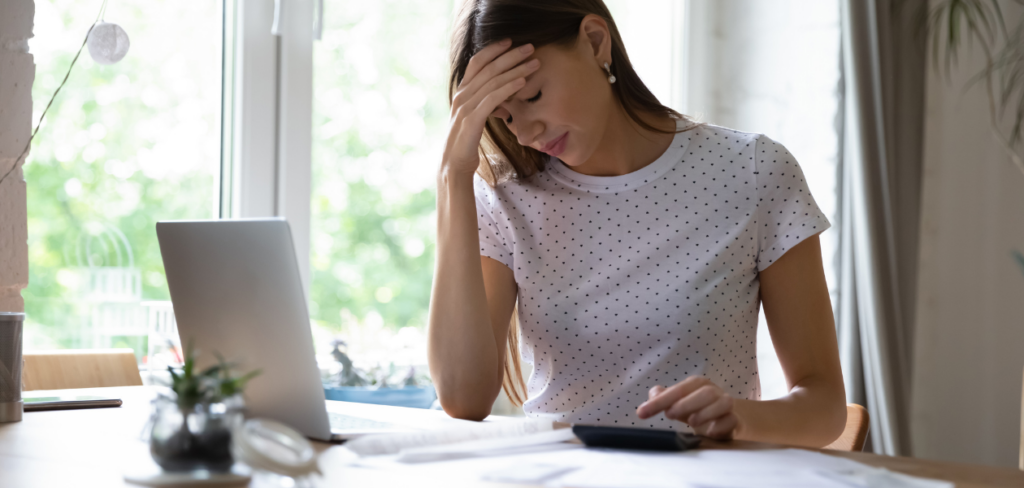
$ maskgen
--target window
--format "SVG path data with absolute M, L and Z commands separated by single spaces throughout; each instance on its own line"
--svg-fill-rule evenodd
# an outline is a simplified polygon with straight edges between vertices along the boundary
M 332 2 L 327 6 L 322 40 L 313 45 L 314 61 L 310 311 L 318 338 L 337 336 L 345 340 L 354 359 L 366 367 L 378 365 L 426 366 L 425 328 L 432 280 L 435 237 L 435 178 L 449 119 L 447 96 L 447 45 L 453 10 L 452 0 L 394 0 L 374 2 L 348 0 Z M 325 349 L 321 339 L 318 350 Z
M 104 19 L 121 25 L 130 37 L 131 47 L 126 57 L 115 65 L 98 65 L 84 51 L 44 122 L 24 169 L 27 183 L 30 277 L 24 294 L 27 315 L 25 348 L 71 348 L 132 347 L 141 361 L 148 361 L 150 332 L 166 324 L 169 297 L 154 226 L 158 220 L 215 218 L 218 214 L 217 203 L 220 166 L 222 5 L 219 1 L 123 0 L 110 3 Z M 29 42 L 37 65 L 33 94 L 34 120 L 38 117 L 63 77 L 100 4 L 65 0 L 36 0 L 35 37 Z

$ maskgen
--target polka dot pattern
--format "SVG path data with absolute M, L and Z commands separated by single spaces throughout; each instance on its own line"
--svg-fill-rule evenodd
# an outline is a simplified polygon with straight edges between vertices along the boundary
M 706 376 L 735 398 L 760 399 L 760 388 L 756 357 L 756 336 L 759 305 L 759 274 L 797 243 L 831 226 L 812 198 L 799 165 L 783 146 L 767 137 L 714 126 L 705 126 L 676 135 L 670 148 L 653 163 L 633 173 L 612 177 L 580 175 L 553 157 L 545 171 L 529 178 L 490 187 L 477 176 L 475 184 L 481 254 L 501 262 L 513 270 L 517 284 L 523 359 L 535 366 L 527 385 L 526 413 L 566 422 L 689 430 L 684 424 L 659 415 L 643 421 L 634 414 L 653 385 L 672 385 L 692 375 Z

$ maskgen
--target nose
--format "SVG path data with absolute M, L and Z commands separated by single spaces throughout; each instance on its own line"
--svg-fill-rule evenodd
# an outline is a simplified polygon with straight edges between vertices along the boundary
M 521 146 L 532 146 L 537 142 L 537 138 L 543 133 L 544 129 L 543 123 L 534 119 L 530 119 L 526 120 L 522 120 L 518 125 L 518 129 L 516 133 L 517 140 Z

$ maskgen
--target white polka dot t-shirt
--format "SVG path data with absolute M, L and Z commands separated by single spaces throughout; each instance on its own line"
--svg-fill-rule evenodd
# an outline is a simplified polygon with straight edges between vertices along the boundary
M 756 337 L 759 306 L 759 273 L 799 242 L 831 226 L 812 198 L 800 166 L 784 146 L 764 136 L 709 125 L 676 134 L 667 152 L 639 171 L 620 176 L 598 177 L 579 174 L 552 157 L 546 170 L 532 177 L 491 187 L 476 176 L 475 187 L 481 253 L 510 267 L 517 283 L 522 357 L 535 367 L 527 383 L 526 414 L 567 422 L 689 430 L 684 424 L 659 415 L 643 421 L 634 414 L 653 385 L 672 385 L 692 375 L 706 376 L 735 398 L 760 399 L 760 388 L 756 355 Z

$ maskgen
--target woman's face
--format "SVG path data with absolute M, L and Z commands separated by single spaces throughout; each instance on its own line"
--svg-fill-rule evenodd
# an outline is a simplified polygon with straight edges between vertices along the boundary
M 614 107 L 614 95 L 595 51 L 599 51 L 585 35 L 580 35 L 575 46 L 562 46 L 550 45 L 537 48 L 533 55 L 525 61 L 539 59 L 541 64 L 537 71 L 526 78 L 526 85 L 494 111 L 493 116 L 502 119 L 521 145 L 530 147 L 561 159 L 567 165 L 578 166 L 590 158 L 604 135 L 609 116 Z

